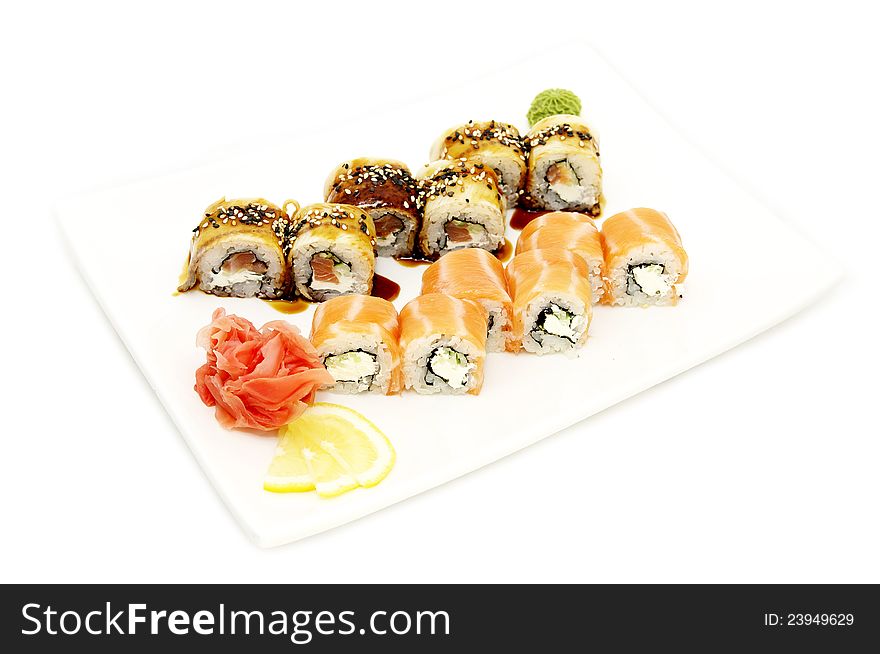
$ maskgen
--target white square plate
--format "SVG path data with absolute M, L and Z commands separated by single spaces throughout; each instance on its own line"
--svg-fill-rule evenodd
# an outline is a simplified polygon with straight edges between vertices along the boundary
M 469 472 L 539 440 L 731 348 L 788 317 L 822 294 L 840 275 L 828 256 L 745 194 L 681 138 L 589 48 L 573 45 L 526 61 L 474 83 L 407 106 L 376 111 L 365 101 L 366 118 L 352 102 L 352 121 L 333 125 L 303 125 L 297 139 L 190 171 L 73 199 L 58 209 L 58 216 L 89 285 L 218 492 L 250 536 L 263 547 L 282 544 L 343 524 Z M 205 359 L 193 340 L 218 305 L 260 324 L 284 317 L 308 334 L 312 311 L 285 317 L 260 300 L 222 299 L 195 292 L 173 296 L 192 230 L 205 206 L 221 196 L 263 196 L 277 203 L 291 196 L 304 204 L 320 201 L 324 178 L 340 160 L 372 154 L 404 160 L 414 168 L 424 163 L 431 143 L 445 127 L 471 119 L 499 119 L 525 128 L 524 115 L 534 94 L 554 85 L 572 88 L 583 99 L 585 119 L 600 133 L 608 215 L 639 205 L 665 210 L 679 229 L 690 258 L 691 273 L 677 308 L 632 309 L 596 307 L 588 343 L 578 357 L 496 354 L 488 357 L 483 392 L 477 397 L 426 397 L 408 393 L 395 397 L 321 395 L 322 400 L 344 403 L 365 414 L 385 431 L 397 450 L 397 465 L 381 485 L 324 501 L 312 493 L 278 495 L 262 490 L 262 479 L 273 454 L 275 438 L 221 429 L 193 390 L 194 371 Z M 408 268 L 382 258 L 376 271 L 400 283 L 399 308 L 418 293 L 422 268 Z M 576 62 L 577 79 L 558 72 L 558 61 Z M 330 91 L 319 101 L 332 102 L 343 94 Z

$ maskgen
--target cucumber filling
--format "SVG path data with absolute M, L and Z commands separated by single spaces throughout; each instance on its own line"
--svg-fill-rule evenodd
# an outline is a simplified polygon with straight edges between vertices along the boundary
M 532 338 L 538 343 L 542 343 L 544 336 L 548 334 L 568 340 L 574 344 L 579 340 L 579 331 L 584 322 L 583 316 L 575 314 L 555 304 L 553 302 L 539 314 L 531 333 Z
M 670 282 L 665 274 L 665 266 L 657 263 L 646 263 L 633 266 L 630 266 L 628 273 L 627 294 L 634 295 L 641 292 L 649 296 L 661 296 L 667 293 L 670 288 Z
M 442 346 L 435 349 L 428 358 L 425 382 L 429 385 L 434 385 L 438 380 L 447 384 L 454 389 L 459 389 L 466 386 L 470 371 L 474 369 L 475 365 L 469 362 L 467 356 L 447 346 Z
M 369 386 L 372 382 L 379 369 L 376 355 L 362 350 L 354 350 L 343 353 L 327 356 L 324 361 L 325 367 L 336 382 L 355 382 Z

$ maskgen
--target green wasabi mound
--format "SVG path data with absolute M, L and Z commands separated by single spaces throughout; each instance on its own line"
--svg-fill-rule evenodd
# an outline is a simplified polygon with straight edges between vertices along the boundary
M 565 114 L 579 115 L 582 108 L 580 99 L 571 91 L 564 89 L 548 89 L 539 93 L 532 102 L 527 117 L 530 127 L 542 119 L 552 115 Z

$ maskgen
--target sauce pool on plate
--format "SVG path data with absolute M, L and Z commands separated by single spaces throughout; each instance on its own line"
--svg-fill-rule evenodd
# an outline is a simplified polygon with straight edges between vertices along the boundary
M 379 274 L 374 274 L 372 291 L 371 295 L 377 297 L 390 301 L 394 300 L 399 296 L 400 290 L 400 286 L 392 280 Z
M 371 295 L 391 301 L 395 300 L 399 295 L 400 291 L 400 287 L 396 282 L 381 275 L 375 273 L 373 281 L 373 289 Z M 277 311 L 284 314 L 297 314 L 306 311 L 310 305 L 319 303 L 310 302 L 302 298 L 297 298 L 293 300 L 264 300 L 265 303 Z
M 437 259 L 429 259 L 418 254 L 414 254 L 406 257 L 395 257 L 396 262 L 405 267 L 415 268 L 421 266 L 427 266 L 433 263 Z M 504 244 L 500 247 L 492 252 L 501 262 L 505 262 L 509 260 L 513 254 L 514 248 L 513 244 L 506 238 Z
M 403 257 L 394 257 L 396 262 L 405 267 L 416 267 L 429 265 L 434 262 L 417 254 Z
M 266 304 L 267 304 L 277 311 L 284 314 L 296 314 L 304 312 L 308 307 L 310 303 L 300 298 L 293 300 L 265 300 Z
M 530 211 L 519 207 L 514 210 L 510 220 L 510 225 L 513 229 L 520 230 L 524 229 L 531 221 L 540 216 L 551 212 L 543 210 Z
M 509 239 L 505 239 L 504 244 L 499 248 L 492 253 L 503 263 L 506 263 L 511 257 L 514 251 L 514 247 Z

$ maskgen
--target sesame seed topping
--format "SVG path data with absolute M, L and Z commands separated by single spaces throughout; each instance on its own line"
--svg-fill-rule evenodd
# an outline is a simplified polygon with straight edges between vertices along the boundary
M 449 143 L 461 150 L 461 145 L 469 149 L 478 150 L 481 144 L 488 141 L 494 142 L 513 149 L 518 153 L 522 147 L 522 140 L 518 131 L 514 126 L 494 121 L 475 123 L 472 119 L 463 127 L 456 129 L 445 137 L 444 142 Z M 447 146 L 441 158 L 447 158 L 450 146 Z
M 379 160 L 358 160 L 344 163 L 336 177 L 338 181 L 327 197 L 328 202 L 342 201 L 359 206 L 374 208 L 388 206 L 410 210 L 414 207 L 418 211 L 419 184 L 405 166 L 391 162 Z
M 593 136 L 587 131 L 577 129 L 568 123 L 561 123 L 543 129 L 536 133 L 530 133 L 527 140 L 524 141 L 525 150 L 546 144 L 552 138 L 558 137 L 560 141 L 564 141 L 568 138 L 579 138 L 579 147 L 586 147 L 587 142 L 593 143 Z

